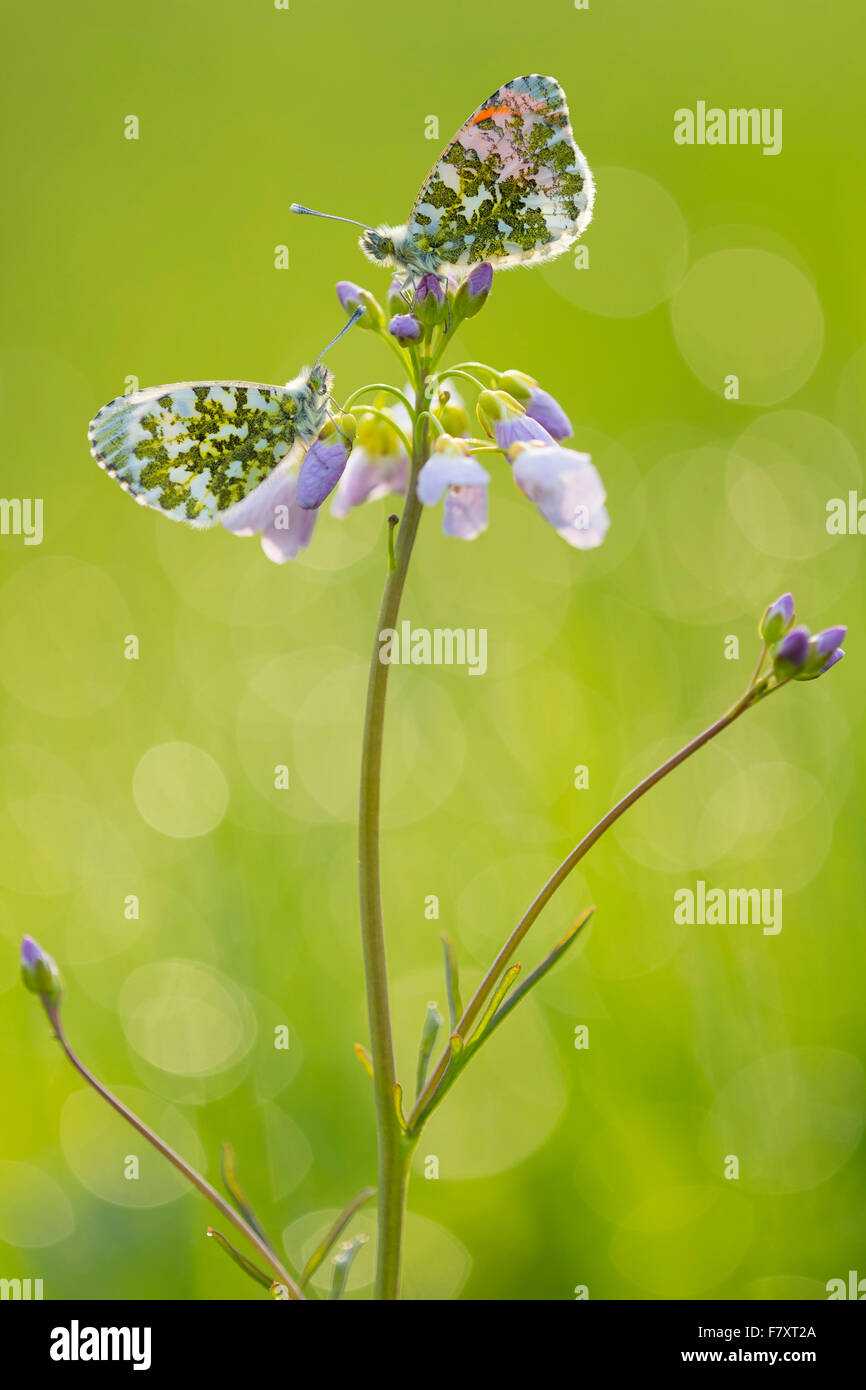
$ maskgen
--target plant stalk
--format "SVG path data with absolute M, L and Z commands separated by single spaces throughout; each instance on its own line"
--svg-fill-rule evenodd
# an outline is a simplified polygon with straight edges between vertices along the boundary
M 454 1031 L 464 1039 L 508 962 L 543 909 L 575 867 L 611 826 L 648 791 L 712 739 L 733 723 L 751 704 L 755 689 L 751 684 L 744 694 L 729 711 L 652 772 L 606 813 L 561 863 L 539 892 L 502 947 L 465 1009 Z M 408 1120 L 409 1133 L 417 1136 L 424 1121 L 427 1109 L 446 1073 L 452 1054 L 450 1046 L 444 1052 L 418 1098 Z
M 359 816 L 359 875 L 360 909 L 377 1120 L 378 1166 L 377 1260 L 374 1299 L 389 1301 L 398 1299 L 408 1170 L 413 1145 L 407 1143 L 396 1114 L 394 1096 L 396 1076 L 391 1023 L 381 893 L 379 836 L 383 737 L 389 665 L 380 661 L 380 632 L 396 627 L 403 589 L 422 511 L 414 486 L 425 455 L 427 429 L 414 430 L 410 472 L 405 503 L 397 535 L 393 566 L 388 572 L 380 606 L 369 671 L 362 753 Z M 415 412 L 426 408 L 421 371 L 415 383 Z
M 59 1011 L 43 1002 L 43 1006 L 60 1044 L 71 1065 L 96 1092 L 206 1197 L 237 1230 L 249 1240 L 280 1284 L 284 1285 L 291 1300 L 304 1300 L 303 1293 L 269 1245 L 225 1199 L 192 1167 L 102 1084 L 79 1059 L 69 1044 L 60 1021 Z

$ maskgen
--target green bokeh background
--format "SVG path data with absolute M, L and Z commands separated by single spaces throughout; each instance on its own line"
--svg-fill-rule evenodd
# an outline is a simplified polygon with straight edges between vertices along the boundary
M 243 1298 L 258 1294 L 203 1236 L 212 1213 L 82 1091 L 17 978 L 17 939 L 28 930 L 58 957 L 67 982 L 66 1027 L 83 1057 L 215 1175 L 220 1139 L 233 1139 L 247 1190 L 291 1254 L 375 1173 L 371 1090 L 351 1051 L 366 1035 L 355 890 L 354 808 L 364 675 L 383 575 L 385 503 L 320 525 L 307 557 L 279 570 L 250 539 L 187 532 L 133 506 L 88 459 L 87 420 L 127 383 L 227 377 L 285 381 L 340 325 L 333 281 L 355 278 L 384 296 L 388 279 L 364 262 L 349 228 L 290 217 L 292 198 L 374 222 L 402 220 L 439 146 L 487 93 L 519 72 L 554 72 L 568 94 L 576 136 L 598 177 L 588 262 L 500 276 L 485 313 L 462 330 L 460 354 L 531 372 L 565 404 L 608 485 L 612 530 L 600 551 L 582 555 L 560 542 L 495 464 L 489 533 L 469 546 L 443 538 L 437 514 L 425 518 L 402 613 L 418 626 L 488 628 L 489 672 L 478 680 L 453 667 L 393 671 L 385 775 L 384 892 L 400 1069 L 408 1086 L 427 999 L 443 1001 L 438 932 L 453 934 L 470 985 L 552 867 L 619 794 L 733 701 L 752 673 L 756 619 L 766 602 L 790 587 L 806 623 L 849 622 L 849 659 L 828 681 L 794 688 L 748 716 L 610 834 L 542 917 L 522 958 L 532 965 L 586 903 L 599 905 L 587 941 L 487 1049 L 422 1139 L 410 1196 L 407 1294 L 422 1298 L 567 1299 L 583 1284 L 592 1298 L 814 1298 L 864 1260 L 863 1120 L 862 537 L 826 534 L 825 502 L 860 488 L 866 440 L 860 58 L 865 28 L 854 2 L 558 3 L 366 7 L 351 3 L 153 3 L 144 10 L 85 0 L 9 12 L 6 104 L 2 495 L 45 498 L 44 544 L 0 537 L 4 803 L 0 833 L 0 1277 L 43 1277 L 46 1297 Z M 144 820 L 132 791 L 146 751 L 180 740 L 209 754 L 229 793 L 224 819 L 200 837 L 167 837 Z M 783 152 L 675 145 L 673 112 L 697 103 L 783 109 Z M 674 925 L 673 892 L 696 883 L 783 890 L 784 929 Z M 330 354 L 340 394 L 393 372 L 389 353 L 358 331 Z M 168 793 L 190 818 L 209 791 L 167 751 Z M 271 1045 L 278 1024 L 291 1028 L 288 1054 Z M 123 1179 L 128 1154 L 140 1154 L 139 1181 Z M 740 400 L 725 399 L 726 375 L 740 375 Z M 272 787 L 279 763 L 290 767 L 290 790 Z M 139 637 L 139 661 L 123 659 L 128 635 Z M 290 269 L 274 269 L 278 245 L 290 247 Z M 739 1157 L 739 1180 L 724 1178 L 726 1155 Z

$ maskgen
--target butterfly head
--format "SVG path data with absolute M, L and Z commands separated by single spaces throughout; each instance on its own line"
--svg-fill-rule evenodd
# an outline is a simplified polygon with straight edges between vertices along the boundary
M 395 227 L 383 225 L 375 230 L 366 230 L 359 240 L 361 249 L 371 262 L 383 266 L 424 272 L 431 267 L 420 264 L 413 252 L 413 245 L 407 225 Z
M 332 393 L 334 381 L 334 375 L 322 362 L 318 362 L 311 367 L 303 370 L 302 375 L 305 387 L 313 401 L 317 404 L 324 403 Z

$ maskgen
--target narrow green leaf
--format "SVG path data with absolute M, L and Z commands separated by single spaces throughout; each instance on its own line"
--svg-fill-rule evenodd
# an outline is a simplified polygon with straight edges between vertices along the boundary
M 337 1300 L 341 1299 L 346 1287 L 352 1263 L 360 1249 L 366 1242 L 368 1238 L 364 1235 L 358 1235 L 343 1244 L 334 1260 L 331 1290 L 329 1296 L 329 1300 Z
M 360 1043 L 354 1043 L 354 1050 L 357 1057 L 372 1080 L 374 1074 L 372 1058 L 368 1050 Z
M 398 1122 L 403 1133 L 406 1133 L 407 1127 L 402 1104 L 403 1088 L 399 1082 L 394 1082 L 393 1093 L 394 1107 Z
M 216 1229 L 209 1227 L 206 1235 L 215 1239 L 219 1245 L 242 1270 L 263 1287 L 270 1289 L 273 1282 L 272 1276 L 264 1272 L 249 1259 L 239 1251 Z
M 456 953 L 453 943 L 447 934 L 442 934 L 446 988 L 449 1005 L 451 1030 L 455 1028 L 462 1014 L 462 1005 L 459 988 L 459 979 Z
M 308 1260 L 302 1272 L 299 1282 L 302 1288 L 308 1283 L 359 1208 L 375 1194 L 375 1187 L 366 1187 L 354 1198 L 339 1216 L 322 1241 L 316 1248 Z
M 529 974 L 521 984 L 496 1011 L 487 1028 L 487 1037 L 491 1034 L 526 995 L 548 972 L 567 951 L 584 925 L 588 922 L 594 913 L 596 907 L 592 906 L 585 910 L 560 939 L 536 969 Z
M 435 1001 L 428 1001 L 427 1011 L 423 1027 L 419 1049 L 416 1080 L 416 1098 L 422 1091 L 425 1083 L 431 1056 L 443 1021 Z
M 494 1015 L 522 969 L 519 962 L 505 970 L 489 1000 L 486 1009 L 475 1030 L 468 1041 L 468 1045 L 474 1052 L 487 1031 Z
M 237 1175 L 234 1148 L 230 1142 L 224 1141 L 221 1150 L 220 1167 L 223 1184 L 238 1209 L 249 1225 L 271 1250 L 273 1249 L 270 1239 L 253 1211 L 240 1185 Z

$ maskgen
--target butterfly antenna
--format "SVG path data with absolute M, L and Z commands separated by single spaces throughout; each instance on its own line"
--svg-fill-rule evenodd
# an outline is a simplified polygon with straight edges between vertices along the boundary
M 292 213 L 308 215 L 319 217 L 328 220 L 335 220 L 348 223 L 360 227 L 365 230 L 374 231 L 375 229 L 368 226 L 355 220 L 331 214 L 326 214 L 296 203 L 291 203 L 289 209 Z
M 366 311 L 365 306 L 359 306 L 354 311 L 343 327 L 333 339 L 324 347 L 315 360 L 314 366 L 318 364 L 322 359 L 324 355 L 363 315 Z

